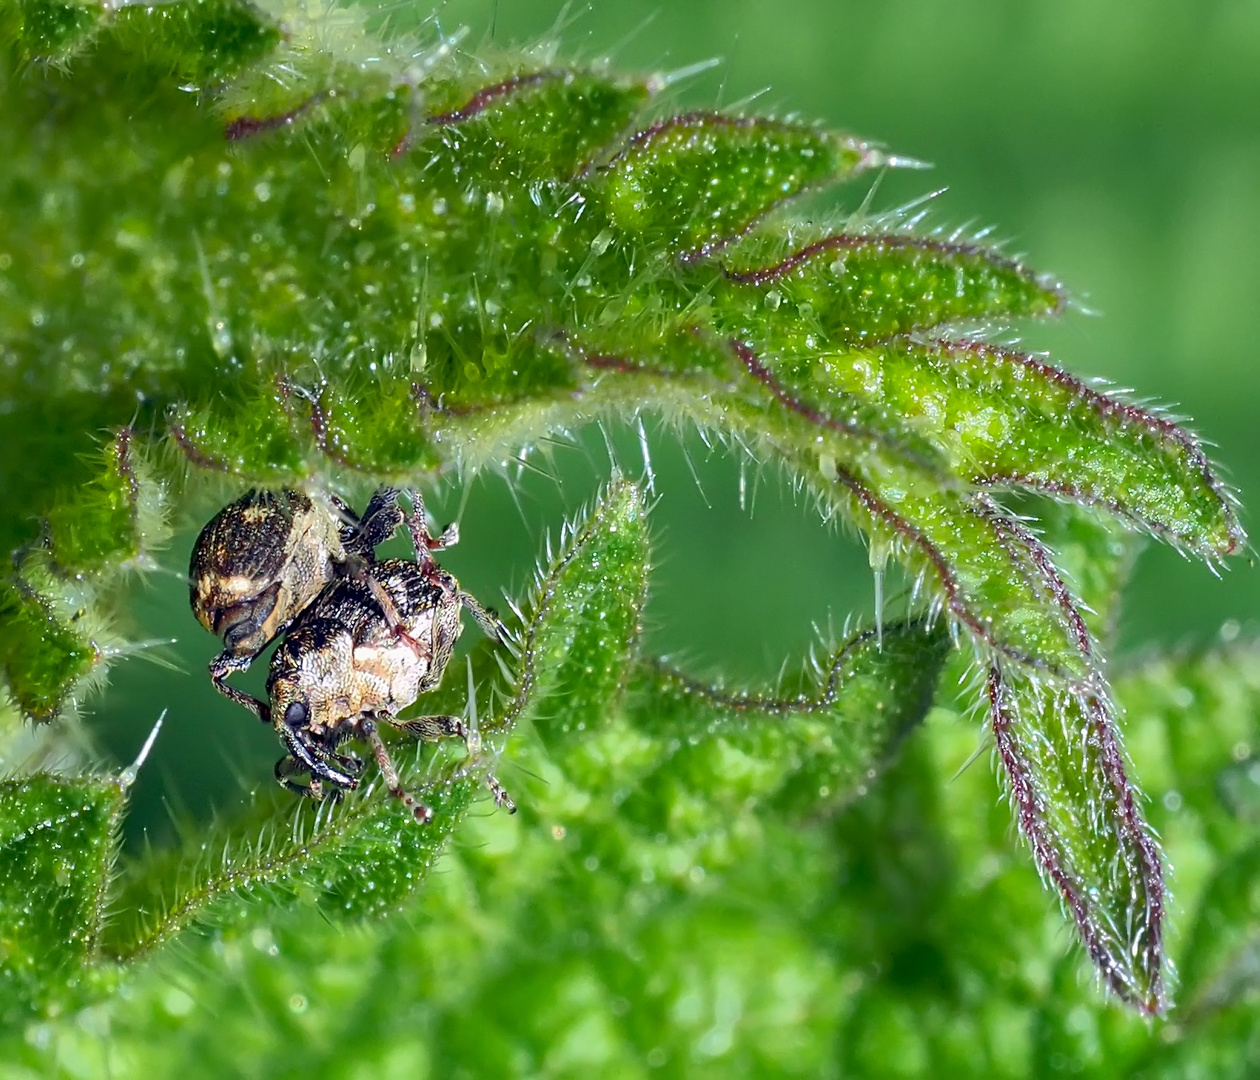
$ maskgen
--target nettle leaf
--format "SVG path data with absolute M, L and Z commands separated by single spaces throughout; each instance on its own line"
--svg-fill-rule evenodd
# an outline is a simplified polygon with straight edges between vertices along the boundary
M 76 1007 L 111 984 L 111 968 L 98 965 L 101 926 L 105 912 L 106 893 L 117 849 L 118 832 L 125 801 L 125 787 L 115 778 L 38 776 L 0 781 L 0 1016 L 10 1024 L 37 1013 L 53 1015 Z
M 527 624 L 515 712 L 527 715 L 542 738 L 550 743 L 607 723 L 628 678 L 639 635 L 641 612 L 646 597 L 648 564 L 647 505 L 641 489 L 623 481 L 615 483 L 585 525 L 568 530 L 572 537 L 562 536 L 560 546 L 572 548 L 539 585 L 532 605 L 537 613 Z
M 662 664 L 642 665 L 632 685 L 627 714 L 637 731 L 666 740 L 651 777 L 639 778 L 640 791 L 627 797 L 627 813 L 638 817 L 665 814 L 683 791 L 717 818 L 742 805 L 766 805 L 797 819 L 839 806 L 861 793 L 930 705 L 950 646 L 948 635 L 919 626 L 902 625 L 858 634 L 815 670 L 802 672 L 797 686 L 784 685 L 775 696 L 721 691 Z M 662 798 L 662 784 L 673 790 Z
M 1165 1007 L 1162 866 L 1125 763 L 1096 637 L 1107 629 L 1081 602 L 1113 598 L 1127 557 L 1111 526 L 1150 534 L 1210 562 L 1241 550 L 1245 540 L 1230 498 L 1195 439 L 1163 417 L 1097 390 L 1043 359 L 991 344 L 1014 320 L 1058 315 L 1069 306 L 1062 286 L 974 237 L 921 230 L 919 217 L 855 218 L 822 228 L 793 218 L 792 199 L 900 159 L 812 123 L 739 113 L 671 113 L 654 98 L 665 82 L 512 54 L 466 58 L 440 35 L 381 37 L 358 9 L 257 8 L 230 0 L 113 8 L 22 2 L 3 13 L 0 125 L 0 404 L 25 422 L 0 429 L 0 485 L 29 515 L 0 521 L 0 543 L 22 553 L 0 587 L 0 658 L 11 696 L 28 715 L 46 719 L 80 698 L 125 647 L 106 616 L 130 567 L 146 563 L 162 534 L 168 483 L 193 503 L 214 472 L 271 486 L 422 479 L 498 465 L 557 430 L 647 409 L 700 428 L 779 466 L 868 539 L 874 567 L 891 557 L 908 570 L 929 616 L 940 613 L 987 674 L 987 702 L 1020 824 L 1108 986 L 1144 1013 Z M 572 625 L 515 673 L 541 696 L 517 701 L 549 753 L 576 754 L 588 742 L 609 772 L 646 768 L 656 750 L 630 713 L 612 722 L 606 705 L 644 674 L 632 658 L 642 577 L 589 587 L 606 621 Z M 854 751 L 812 750 L 783 772 L 773 740 L 706 742 L 709 763 L 767 760 L 764 797 L 845 788 L 892 737 L 830 718 Z M 264 868 L 286 837 L 248 855 L 245 882 L 294 892 L 293 879 Z M 787 739 L 824 740 L 825 695 L 812 690 Z M 1045 541 L 1012 510 L 1029 494 L 1053 499 Z M 375 907 L 350 874 L 328 889 L 354 911 Z M 410 839 L 412 866 L 428 865 L 442 827 Z M 351 802 L 317 827 L 352 827 Z M 396 899 L 415 885 L 405 875 L 378 895 Z M 451 821 L 471 793 L 447 788 Z M 899 678 L 893 652 L 870 679 Z M 910 648 L 936 657 L 935 638 Z

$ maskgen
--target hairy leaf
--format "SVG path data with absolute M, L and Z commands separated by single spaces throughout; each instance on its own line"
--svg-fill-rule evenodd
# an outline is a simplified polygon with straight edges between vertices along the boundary
M 988 670 L 992 715 L 1019 816 L 1109 985 L 1147 1012 L 1162 1007 L 1162 872 L 1124 766 L 1102 662 L 1075 588 L 1113 594 L 1091 538 L 1072 582 L 1058 568 L 1055 552 L 999 500 L 1049 494 L 1079 526 L 1088 507 L 1210 560 L 1241 550 L 1245 541 L 1230 498 L 1194 439 L 1164 418 L 1094 389 L 1049 362 L 988 343 L 1015 318 L 1054 316 L 1067 307 L 1063 287 L 981 241 L 857 219 L 825 230 L 790 220 L 792 198 L 900 159 L 813 124 L 735 112 L 669 113 L 654 97 L 665 82 L 511 54 L 468 58 L 437 33 L 378 36 L 359 9 L 257 8 L 230 0 L 199 0 L 107 10 L 24 0 L 5 9 L 0 37 L 0 407 L 23 422 L 0 425 L 0 485 L 25 514 L 0 521 L 0 545 L 24 552 L 0 586 L 0 660 L 14 701 L 44 719 L 83 696 L 121 648 L 108 615 L 124 570 L 153 556 L 168 481 L 193 503 L 212 470 L 271 485 L 341 486 L 355 475 L 409 481 L 497 464 L 559 429 L 648 408 L 697 425 L 782 468 L 869 539 L 873 566 L 893 557 Z M 607 620 L 558 630 L 543 664 L 526 649 L 516 678 L 542 696 L 514 699 L 556 751 L 600 726 L 631 669 L 641 585 L 586 582 Z M 414 885 L 403 869 L 373 899 L 353 871 L 318 880 L 353 910 L 389 906 Z M 270 858 L 300 842 L 280 832 L 245 857 L 245 883 L 295 889 Z M 437 848 L 409 833 L 411 867 L 426 865 Z M 637 753 L 631 739 L 612 757 L 628 770 Z M 238 889 L 225 870 L 206 897 Z M 119 433 L 101 461 L 101 432 Z
M 821 672 L 818 686 L 811 678 L 798 688 L 784 687 L 774 696 L 719 691 L 663 665 L 643 666 L 633 682 L 628 716 L 639 730 L 667 740 L 667 759 L 660 763 L 645 796 L 628 800 L 628 812 L 635 813 L 636 804 L 669 806 L 656 788 L 662 781 L 691 789 L 688 797 L 710 802 L 719 815 L 737 803 L 762 804 L 795 817 L 840 805 L 858 795 L 929 707 L 950 645 L 947 635 L 917 626 L 894 626 L 879 633 L 868 631 L 845 643 Z
M 108 883 L 115 856 L 118 828 L 125 801 L 124 787 L 114 778 L 64 778 L 44 775 L 0 782 L 0 952 L 0 1016 L 7 1025 L 38 1012 L 53 1015 L 81 1004 L 89 995 L 110 985 L 110 969 L 96 965 Z

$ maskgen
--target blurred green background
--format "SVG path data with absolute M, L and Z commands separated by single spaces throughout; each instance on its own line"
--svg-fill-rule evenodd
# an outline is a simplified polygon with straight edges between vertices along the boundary
M 1260 328 L 1260 3 L 952 0 L 778 0 L 774 2 L 605 0 L 559 15 L 557 0 L 451 0 L 439 14 L 444 30 L 469 25 L 466 48 L 536 42 L 558 25 L 566 56 L 608 56 L 622 70 L 673 70 L 716 57 L 718 64 L 672 90 L 681 108 L 718 105 L 817 118 L 935 166 L 884 176 L 872 207 L 887 210 L 939 188 L 930 223 L 989 227 L 1038 268 L 1062 277 L 1084 309 L 1052 325 L 1023 328 L 1023 340 L 1079 375 L 1103 377 L 1192 420 L 1248 507 L 1260 491 L 1259 385 L 1251 358 Z M 837 535 L 773 472 L 762 473 L 689 434 L 680 440 L 648 424 L 657 491 L 656 565 L 646 644 L 697 671 L 753 679 L 769 677 L 851 613 L 869 618 L 874 595 L 865 552 L 852 535 Z M 120 762 L 130 759 L 159 708 L 171 709 L 167 727 L 137 787 L 128 835 L 161 838 L 173 812 L 202 815 L 268 780 L 278 749 L 272 734 L 212 693 L 203 672 L 215 644 L 188 615 L 182 574 L 193 534 L 217 507 L 208 504 L 190 518 L 163 560 L 174 573 L 150 575 L 140 587 L 142 634 L 180 639 L 164 653 L 172 668 L 134 660 L 116 667 L 108 694 L 94 703 L 87 727 Z M 609 469 L 605 437 L 588 431 L 575 446 L 552 449 L 553 481 L 528 472 L 518 483 L 487 476 L 434 493 L 431 505 L 441 523 L 459 515 L 465 540 L 446 562 L 488 604 L 524 589 L 546 532 L 589 497 Z M 1260 580 L 1249 556 L 1231 561 L 1222 578 L 1154 543 L 1140 560 L 1113 655 L 1133 655 L 1151 646 L 1210 641 L 1228 619 L 1248 625 L 1260 607 Z M 871 192 L 866 180 L 829 194 L 821 206 L 855 209 Z M 642 469 L 636 436 L 613 432 L 617 458 L 631 475 Z

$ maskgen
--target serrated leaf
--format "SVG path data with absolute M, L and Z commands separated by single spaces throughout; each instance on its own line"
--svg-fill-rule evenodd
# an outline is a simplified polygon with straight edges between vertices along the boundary
M 380 478 L 412 475 L 438 470 L 442 459 L 430 440 L 415 422 L 416 413 L 424 406 L 418 395 L 419 385 L 403 375 L 381 372 L 366 380 L 353 376 L 344 384 L 327 388 L 310 402 L 312 437 L 320 452 L 344 467 Z
M 784 356 L 820 348 L 820 342 L 859 345 L 953 322 L 1047 316 L 1061 311 L 1067 301 L 1060 287 L 1014 260 L 981 245 L 911 235 L 856 232 L 832 234 L 784 253 L 782 240 L 772 234 L 752 237 L 727 256 L 724 271 L 730 285 L 723 291 L 730 334 L 754 341 L 760 351 Z
M 52 557 L 58 567 L 67 572 L 91 571 L 131 560 L 141 553 L 143 540 L 140 518 L 144 469 L 136 462 L 132 448 L 135 433 L 130 429 L 124 429 L 115 435 L 100 457 L 101 468 L 92 483 L 62 494 L 62 501 L 51 510 L 47 519 L 48 539 Z
M 0 524 L 0 536 L 34 553 L 4 593 L 5 662 L 15 694 L 46 716 L 95 664 L 105 582 L 124 567 L 135 545 L 85 542 L 76 515 L 61 496 L 92 475 L 79 461 L 102 429 L 168 432 L 192 468 L 192 498 L 210 468 L 275 483 L 337 477 L 352 467 L 375 475 L 474 468 L 505 461 L 521 446 L 612 412 L 653 408 L 776 462 L 870 538 L 873 561 L 894 557 L 985 662 L 1001 665 L 1016 761 L 1049 777 L 1072 763 L 1033 757 L 1019 740 L 1046 723 L 1046 702 L 1107 700 L 1082 609 L 1048 547 L 995 498 L 1029 490 L 1101 509 L 1209 559 L 1243 546 L 1231 501 L 1194 439 L 1158 416 L 1097 393 L 1047 363 L 951 335 L 959 319 L 1001 332 L 1010 319 L 1058 310 L 1063 292 L 1018 262 L 906 231 L 760 255 L 801 228 L 789 222 L 730 252 L 727 271 L 713 259 L 786 199 L 893 159 L 811 124 L 710 113 L 667 116 L 627 137 L 648 85 L 562 64 L 531 68 L 520 56 L 484 65 L 439 37 L 379 42 L 358 9 L 306 9 L 279 32 L 245 4 L 187 2 L 120 9 L 68 66 L 25 64 L 19 42 L 0 56 L 0 157 L 10 164 L 0 179 L 0 405 L 25 422 L 0 428 L 0 482 L 25 516 Z M 47 577 L 58 544 L 102 579 L 98 590 Z M 568 696 L 589 724 L 618 690 L 612 679 Z M 1095 825 L 1138 844 L 1142 831 L 1114 799 Z M 84 34 L 60 22 L 46 36 L 56 49 L 75 51 Z M 1081 705 L 1083 727 L 1110 733 L 1112 721 Z M 49 471 L 32 479 L 28 458 Z
M 641 612 L 646 595 L 648 548 L 646 499 L 637 485 L 615 480 L 598 507 L 574 535 L 570 553 L 558 563 L 539 591 L 534 604 L 538 614 L 523 643 L 523 665 L 520 709 L 548 743 L 608 723 L 627 679 L 639 633 Z
M 101 10 L 84 4 L 59 2 L 55 0 L 14 0 L 7 12 L 0 14 L 0 31 L 6 39 L 11 39 L 18 57 L 21 61 L 60 61 L 85 42 L 101 18 Z
M 81 628 L 74 625 L 61 605 L 52 598 L 53 580 L 50 575 L 35 577 L 35 583 L 17 576 L 0 581 L 0 666 L 13 699 L 24 713 L 39 720 L 49 720 L 55 716 L 75 684 L 91 673 L 101 658 L 99 650 Z
M 171 437 L 191 463 L 203 469 L 234 473 L 277 486 L 303 476 L 307 471 L 305 449 L 296 432 L 298 425 L 289 405 L 290 394 L 284 384 L 267 383 L 262 380 L 242 379 L 237 386 L 223 390 L 201 407 L 182 406 L 176 410 L 170 425 Z
M 444 143 L 468 163 L 484 157 L 489 178 L 504 170 L 516 179 L 546 179 L 569 176 L 602 152 L 626 127 L 648 100 L 649 90 L 643 82 L 613 80 L 592 74 L 559 68 L 515 74 L 497 83 L 483 85 L 458 101 L 450 92 L 434 98 L 426 123 L 441 130 Z M 413 133 L 411 140 L 422 138 L 424 133 Z
M 1164 934 L 1167 899 L 1160 848 L 1142 815 L 1142 796 L 1129 779 L 1112 704 L 1088 690 L 1042 694 L 993 667 L 988 678 L 992 720 L 999 759 L 1007 777 L 1013 809 L 1048 886 L 1057 890 L 1104 984 L 1122 1000 L 1149 1015 L 1161 1014 L 1167 1008 Z
M 873 152 L 858 140 L 840 137 L 804 125 L 699 112 L 665 119 L 632 135 L 621 152 L 609 162 L 598 189 L 613 225 L 689 259 L 707 255 L 742 233 L 773 206 L 809 188 L 845 179 L 874 161 Z
M 204 84 L 231 76 L 271 51 L 281 41 L 281 29 L 248 0 L 189 0 L 182 3 L 148 5 L 128 5 L 113 13 L 108 23 L 108 33 L 124 53 L 143 55 L 153 67 L 164 68 L 181 80 Z
M 865 631 L 844 644 L 815 678 L 802 678 L 800 687 L 784 686 L 776 694 L 738 693 L 713 687 L 662 665 L 643 666 L 636 672 L 627 708 L 629 722 L 640 731 L 666 743 L 666 758 L 654 771 L 645 799 L 666 806 L 658 785 L 681 784 L 721 814 L 730 806 L 758 805 L 796 817 L 842 805 L 866 784 L 928 710 L 951 643 L 947 634 L 920 626 L 903 625 Z M 626 804 L 626 813 L 636 815 L 634 796 Z

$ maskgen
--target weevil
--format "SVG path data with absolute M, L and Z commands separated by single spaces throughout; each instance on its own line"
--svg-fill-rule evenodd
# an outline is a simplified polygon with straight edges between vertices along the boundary
M 227 675 L 248 668 L 256 656 L 306 609 L 327 585 L 339 576 L 365 578 L 376 547 L 394 535 L 404 519 L 396 490 L 385 488 L 375 492 L 361 518 L 334 495 L 318 500 L 296 490 L 252 490 L 222 509 L 203 529 L 193 547 L 189 573 L 192 612 L 207 629 L 223 639 L 224 649 L 209 664 L 210 677 L 216 688 L 228 698 L 256 712 L 254 699 L 226 683 Z M 386 618 L 395 629 L 402 625 L 387 595 L 374 588 Z
M 424 741 L 450 737 L 462 739 L 472 755 L 478 749 L 475 735 L 458 716 L 436 715 L 400 721 L 397 714 L 439 684 L 462 628 L 462 611 L 468 611 L 488 637 L 501 642 L 506 632 L 496 615 L 463 590 L 453 576 L 438 565 L 431 553 L 455 542 L 450 529 L 439 538 L 428 535 L 422 501 L 417 497 L 406 520 L 415 544 L 416 560 L 388 559 L 369 565 L 366 579 L 346 576 L 332 583 L 297 619 L 272 657 L 267 684 L 269 716 L 288 754 L 276 765 L 276 777 L 285 787 L 318 800 L 357 788 L 363 762 L 338 750 L 349 739 L 362 739 L 370 744 L 388 788 L 422 823 L 432 817 L 428 807 L 404 788 L 378 729 L 384 723 Z M 389 625 L 369 581 L 388 595 L 402 623 L 403 636 Z M 514 804 L 492 773 L 485 777 L 497 804 L 514 811 Z

